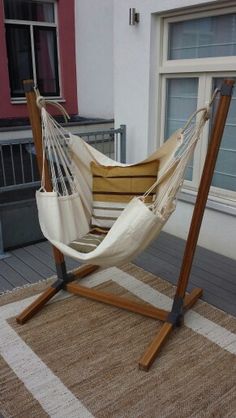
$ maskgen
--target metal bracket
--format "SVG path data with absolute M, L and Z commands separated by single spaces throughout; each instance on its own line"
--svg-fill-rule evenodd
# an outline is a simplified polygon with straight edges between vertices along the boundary
M 52 286 L 53 287 L 54 287 L 57 289 L 61 289 L 68 283 L 74 280 L 75 279 L 73 274 L 68 274 L 66 268 L 65 262 L 61 263 L 57 263 L 56 266 L 56 270 L 58 278 Z
M 63 263 L 56 263 L 56 270 L 58 279 L 65 280 L 66 282 L 67 278 L 67 272 L 65 262 L 61 262 Z
M 180 326 L 182 321 L 183 313 L 183 306 L 184 302 L 182 297 L 178 296 L 175 296 L 171 312 L 169 314 L 167 320 L 167 322 L 172 324 L 176 326 Z
M 68 274 L 66 278 L 62 279 L 63 278 L 59 278 L 50 286 L 58 290 L 63 289 L 66 284 L 74 280 L 76 278 L 72 275 L 74 274 Z
M 57 279 L 51 286 L 51 287 L 56 289 L 58 291 L 62 289 L 63 289 L 64 283 L 65 285 L 64 280 L 60 279 Z
M 32 80 L 24 80 L 23 84 L 24 88 L 24 92 L 27 93 L 32 92 L 34 89 L 34 81 Z
M 229 84 L 224 84 L 226 83 L 222 84 L 220 91 L 222 97 L 223 96 L 232 96 L 233 89 L 233 85 Z

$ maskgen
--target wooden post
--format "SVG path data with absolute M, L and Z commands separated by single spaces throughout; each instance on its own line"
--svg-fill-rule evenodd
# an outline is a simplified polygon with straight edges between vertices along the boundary
M 31 304 L 16 317 L 16 321 L 20 324 L 23 324 L 31 318 L 42 309 L 45 304 L 57 293 L 63 288 L 68 281 L 68 277 L 65 263 L 64 256 L 57 248 L 53 246 L 53 252 L 56 268 L 58 279 L 47 289 Z M 42 131 L 41 128 L 40 113 L 36 103 L 36 95 L 34 89 L 34 84 L 33 80 L 24 80 L 24 88 L 27 101 L 29 116 L 32 128 L 33 136 L 36 152 L 37 162 L 40 175 L 42 175 L 43 165 Z M 97 269 L 97 266 L 86 265 L 79 268 L 75 273 L 71 275 L 71 280 L 84 277 Z M 44 169 L 45 175 L 45 187 L 46 191 L 52 191 L 52 186 L 49 169 L 47 161 L 45 161 Z
M 199 235 L 207 199 L 213 176 L 216 162 L 224 129 L 229 108 L 230 105 L 234 80 L 225 80 L 220 92 L 221 96 L 217 110 L 206 157 L 198 193 L 194 209 L 190 228 L 187 240 L 177 287 L 176 296 L 182 298 L 184 298 L 189 278 L 194 256 Z
M 42 132 L 40 116 L 40 112 L 38 107 L 36 103 L 36 94 L 34 90 L 34 80 L 23 80 L 25 95 L 27 100 L 27 104 L 30 121 L 32 129 L 33 137 L 36 153 L 37 162 L 40 175 L 40 177 L 42 176 L 43 164 Z M 53 253 L 57 269 L 58 276 L 61 276 L 66 273 L 66 268 L 63 254 L 55 247 L 53 245 Z M 44 165 L 45 177 L 45 190 L 49 192 L 52 191 L 52 185 L 47 161 L 46 160 Z
M 230 104 L 234 80 L 225 80 L 220 91 L 221 95 L 209 144 L 198 193 L 187 240 L 175 296 L 172 309 L 167 320 L 163 325 L 160 330 L 139 361 L 139 368 L 146 371 L 150 368 L 158 353 L 166 341 L 174 326 L 180 325 L 183 314 L 185 310 L 193 305 L 201 294 L 201 289 L 196 289 L 192 294 L 187 304 L 185 294 L 188 283 L 199 234 L 202 221 L 215 166 L 222 137 Z

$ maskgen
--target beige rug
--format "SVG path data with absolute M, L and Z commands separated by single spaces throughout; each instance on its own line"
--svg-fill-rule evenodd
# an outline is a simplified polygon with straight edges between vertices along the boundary
M 46 287 L 46 282 L 10 293 L 0 297 L 0 413 L 3 417 L 36 418 L 52 417 L 61 418 L 124 418 L 162 418 L 166 417 L 181 418 L 236 418 L 236 319 L 200 301 L 185 317 L 185 326 L 175 331 L 148 373 L 138 370 L 137 361 L 160 327 L 160 322 L 75 296 L 69 296 L 62 292 L 39 314 L 23 326 L 17 325 L 14 318 L 34 297 Z M 120 269 L 114 268 L 96 273 L 90 278 L 81 281 L 89 286 L 97 286 L 101 289 L 144 301 L 163 308 L 169 308 L 174 289 L 170 284 L 130 264 Z

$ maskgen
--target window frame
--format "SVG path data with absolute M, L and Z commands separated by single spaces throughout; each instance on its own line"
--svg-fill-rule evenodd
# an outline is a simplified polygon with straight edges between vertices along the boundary
M 199 11 L 184 13 L 172 16 L 163 16 L 162 21 L 163 35 L 161 41 L 161 55 L 159 71 L 160 85 L 159 99 L 161 104 L 160 109 L 160 142 L 162 145 L 166 138 L 164 138 L 166 103 L 166 88 L 167 80 L 171 78 L 198 78 L 198 93 L 197 108 L 203 107 L 212 94 L 213 78 L 236 78 L 236 56 L 215 57 L 183 59 L 179 60 L 167 60 L 168 46 L 169 23 L 206 17 L 236 13 L 236 7 L 221 8 L 215 9 L 206 9 Z M 204 163 L 208 145 L 210 125 L 208 121 L 197 145 L 194 157 L 192 180 L 185 180 L 184 185 L 183 192 L 189 194 L 195 195 L 200 182 L 201 175 Z M 227 189 L 211 186 L 210 191 L 210 198 L 216 202 L 225 204 L 227 199 L 229 205 L 236 207 L 236 192 Z
M 182 73 L 191 72 L 202 72 L 202 67 L 204 64 L 204 72 L 221 71 L 234 71 L 236 67 L 236 56 L 209 57 L 207 58 L 197 58 L 174 60 L 167 60 L 168 48 L 168 44 L 169 40 L 168 38 L 169 24 L 177 22 L 200 18 L 209 17 L 209 11 L 211 16 L 219 16 L 229 14 L 236 13 L 236 7 L 227 7 L 223 9 L 211 10 L 207 10 L 199 12 L 186 14 L 170 17 L 164 17 L 163 34 L 163 45 L 162 62 L 160 70 L 160 74 L 165 73 L 172 73 L 174 68 L 176 71 L 174 72 L 184 72 Z
M 28 26 L 30 33 L 31 51 L 32 59 L 33 79 L 36 86 L 37 84 L 37 80 L 36 59 L 35 55 L 34 34 L 33 27 L 35 26 L 42 27 L 46 28 L 47 27 L 55 28 L 55 32 L 57 53 L 57 68 L 58 82 L 59 94 L 52 96 L 47 96 L 52 100 L 56 99 L 57 100 L 62 98 L 62 89 L 61 76 L 60 53 L 59 47 L 58 24 L 58 6 L 56 0 L 42 0 L 43 2 L 52 3 L 54 6 L 54 18 L 55 16 L 54 22 L 35 21 L 15 19 L 6 19 L 4 16 L 4 22 L 5 28 L 7 24 L 16 25 L 20 26 L 21 25 Z M 25 98 L 23 94 L 22 96 L 17 97 L 11 96 L 11 104 L 25 102 Z M 5 17 L 5 10 L 4 15 Z M 10 77 L 9 82 L 10 84 Z M 41 1 L 37 0 L 39 2 Z

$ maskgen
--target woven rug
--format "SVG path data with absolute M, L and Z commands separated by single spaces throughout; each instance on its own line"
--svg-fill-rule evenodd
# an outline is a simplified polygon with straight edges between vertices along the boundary
M 58 295 L 38 314 L 23 326 L 17 325 L 14 317 L 46 287 L 49 283 L 40 283 L 31 287 L 18 290 L 0 297 L 0 413 L 3 417 L 36 418 L 52 417 L 63 418 L 124 418 L 162 418 L 166 417 L 185 418 L 236 418 L 236 319 L 200 301 L 185 315 L 185 325 L 174 331 L 149 372 L 140 371 L 136 363 L 161 326 L 160 322 L 82 298 L 66 294 L 62 292 Z M 166 309 L 170 308 L 174 289 L 172 285 L 129 263 L 120 269 L 113 268 L 98 272 L 80 281 L 87 286 L 95 287 L 137 300 L 141 300 Z

